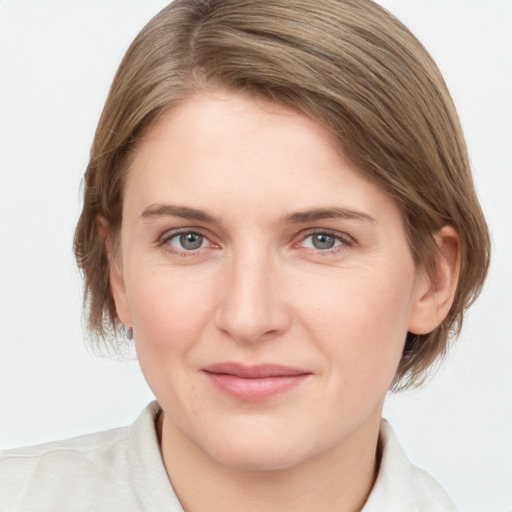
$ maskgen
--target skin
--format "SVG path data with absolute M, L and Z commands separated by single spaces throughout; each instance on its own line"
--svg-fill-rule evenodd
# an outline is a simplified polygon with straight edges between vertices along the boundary
M 407 332 L 431 332 L 448 312 L 456 285 L 457 235 L 448 227 L 436 234 L 442 256 L 437 273 L 432 279 L 414 265 L 399 207 L 379 188 L 362 177 L 323 127 L 303 116 L 279 106 L 230 92 L 221 91 L 193 96 L 167 112 L 149 132 L 137 150 L 126 181 L 120 249 L 113 259 L 111 284 L 120 320 L 132 329 L 141 368 L 163 410 L 160 426 L 164 463 L 184 508 L 194 512 L 205 510 L 361 510 L 375 480 L 379 424 L 384 398 L 397 370 Z M 236 399 L 218 390 L 202 370 L 208 365 L 227 361 L 245 364 L 275 363 L 302 369 L 309 375 L 293 388 L 258 402 Z M 177 231 L 199 234 L 200 248 L 187 251 Z M 314 247 L 312 233 L 331 235 L 332 249 Z

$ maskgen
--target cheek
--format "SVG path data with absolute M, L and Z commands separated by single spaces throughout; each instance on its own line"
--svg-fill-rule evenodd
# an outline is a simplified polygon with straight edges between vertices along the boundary
M 128 289 L 135 346 L 139 363 L 148 385 L 161 403 L 172 403 L 174 408 L 182 415 L 192 414 L 197 415 L 194 382 L 192 376 L 195 370 L 191 365 L 191 354 L 204 334 L 210 313 L 210 291 L 206 285 L 208 281 L 188 277 L 185 285 L 181 275 L 166 268 L 157 268 L 140 276 Z M 180 399 L 181 394 L 189 398 L 184 404 Z
M 159 351 L 163 357 L 164 352 L 176 352 L 184 350 L 196 340 L 204 326 L 210 311 L 212 303 L 212 286 L 208 284 L 212 280 L 202 279 L 200 275 L 192 276 L 188 274 L 186 279 L 178 272 L 171 271 L 167 268 L 163 267 L 154 269 L 145 273 L 139 273 L 137 279 L 132 282 L 127 290 L 133 326 L 134 336 L 141 346 L 153 351 Z
M 330 361 L 331 366 L 341 370 L 337 374 L 351 380 L 381 375 L 385 379 L 392 380 L 401 356 L 406 334 L 414 287 L 414 272 L 406 267 L 400 274 L 392 271 L 380 272 L 358 269 L 350 269 L 323 283 L 317 281 L 315 286 L 302 291 L 304 299 L 302 319 L 306 319 L 306 328 L 313 333 L 317 343 Z

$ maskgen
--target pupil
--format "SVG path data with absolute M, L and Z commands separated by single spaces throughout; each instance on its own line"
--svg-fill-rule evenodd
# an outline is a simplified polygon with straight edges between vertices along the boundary
M 327 234 L 318 234 L 313 237 L 313 244 L 315 248 L 320 249 L 329 249 L 333 247 L 335 243 L 335 241 L 334 237 Z
M 180 235 L 180 243 L 182 247 L 188 250 L 192 250 L 200 248 L 203 242 L 203 236 L 199 234 L 195 233 L 189 233 Z

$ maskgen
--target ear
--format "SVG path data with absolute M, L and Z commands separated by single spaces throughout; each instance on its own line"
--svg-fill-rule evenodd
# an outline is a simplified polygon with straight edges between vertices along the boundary
M 429 276 L 424 269 L 417 277 L 416 291 L 409 321 L 409 332 L 416 334 L 428 334 L 440 325 L 449 312 L 453 302 L 459 277 L 460 267 L 460 245 L 459 238 L 455 230 L 451 226 L 446 226 L 434 235 L 439 250 L 436 258 L 434 274 Z
M 112 238 L 110 228 L 107 220 L 102 216 L 98 216 L 96 222 L 97 231 L 104 242 L 109 264 L 109 279 L 110 289 L 115 303 L 117 315 L 120 321 L 127 327 L 132 327 L 132 323 L 128 301 L 125 286 L 122 268 L 122 263 L 120 249 L 115 243 Z

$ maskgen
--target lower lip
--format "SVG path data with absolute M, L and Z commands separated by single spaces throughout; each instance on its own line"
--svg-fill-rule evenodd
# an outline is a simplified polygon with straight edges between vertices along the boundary
M 205 372 L 205 373 L 216 388 L 222 392 L 230 396 L 244 401 L 257 402 L 265 400 L 282 393 L 286 392 L 299 385 L 310 375 L 304 374 L 289 376 L 276 376 L 261 378 L 242 378 L 234 375 L 217 373 Z

